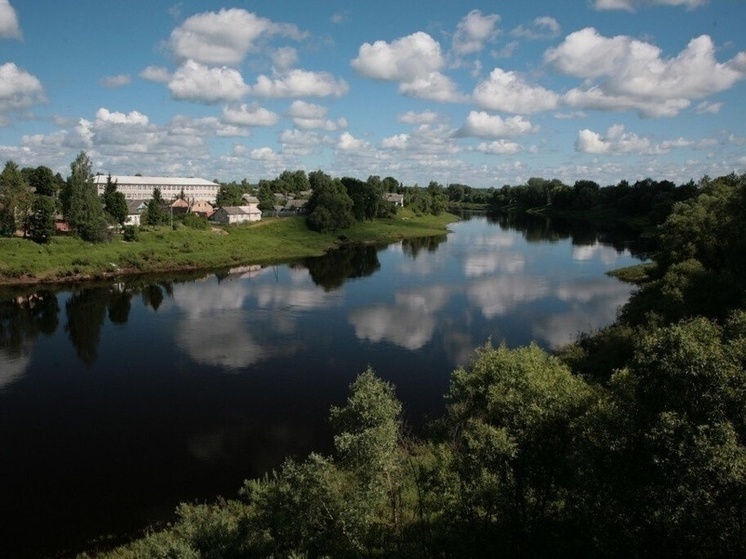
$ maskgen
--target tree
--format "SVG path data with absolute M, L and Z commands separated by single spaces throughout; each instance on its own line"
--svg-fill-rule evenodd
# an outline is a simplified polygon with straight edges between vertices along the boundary
M 36 195 L 41 195 L 48 196 L 55 199 L 60 189 L 59 175 L 55 176 L 53 172 L 49 167 L 43 166 L 32 169 L 28 169 L 27 176 L 28 183 L 35 191 Z
M 128 215 L 128 208 L 124 194 L 118 191 L 116 181 L 112 181 L 111 175 L 109 173 L 103 195 L 103 200 L 105 212 L 110 216 L 113 221 L 123 227 Z
M 598 531 L 595 540 L 615 547 L 621 534 L 629 556 L 639 556 L 643 550 L 648 556 L 695 557 L 740 557 L 746 554 L 746 423 L 743 412 L 746 407 L 746 313 L 739 311 L 731 315 L 724 329 L 701 317 L 652 330 L 640 340 L 629 366 L 612 376 L 608 396 L 602 398 L 585 422 L 588 435 L 583 447 L 598 447 L 588 463 L 594 465 L 595 475 L 586 479 L 588 526 Z M 603 520 L 615 518 L 611 526 Z
M 320 232 L 331 232 L 349 228 L 354 222 L 352 211 L 353 202 L 347 193 L 341 181 L 333 179 L 321 171 L 316 171 L 309 174 L 309 180 L 313 190 L 307 206 L 309 213 L 307 220 L 307 224 L 310 229 Z
M 18 167 L 13 161 L 8 161 L 0 175 L 0 235 L 11 236 L 15 234 L 18 229 L 23 229 L 25 235 L 27 226 L 27 218 L 33 202 L 33 196 L 30 188 Z
M 216 201 L 217 206 L 240 206 L 243 202 L 244 189 L 238 185 L 221 185 L 219 189 Z
M 559 360 L 534 345 L 514 350 L 487 345 L 479 350 L 472 366 L 454 371 L 450 391 L 448 417 L 456 435 L 455 468 L 459 478 L 460 520 L 470 526 L 472 543 L 484 553 L 489 553 L 488 546 L 497 545 L 491 552 L 497 556 L 506 551 L 529 556 L 545 553 L 562 542 L 561 528 L 573 515 L 572 489 L 576 484 L 577 471 L 574 426 L 590 405 L 592 392 L 585 382 L 571 373 Z
M 29 235 L 34 242 L 45 243 L 55 234 L 55 205 L 54 201 L 51 197 L 43 195 L 36 195 L 34 199 L 29 220 Z
M 155 226 L 165 224 L 169 218 L 163 208 L 164 203 L 160 189 L 156 187 L 153 190 L 152 196 L 147 205 L 147 208 L 145 212 L 145 224 Z
M 85 152 L 81 152 L 71 164 L 71 174 L 67 181 L 66 187 L 61 194 L 63 205 L 63 214 L 73 230 L 81 239 L 91 242 L 99 242 L 105 240 L 107 236 L 107 228 L 104 210 L 95 185 L 91 171 L 91 161 Z

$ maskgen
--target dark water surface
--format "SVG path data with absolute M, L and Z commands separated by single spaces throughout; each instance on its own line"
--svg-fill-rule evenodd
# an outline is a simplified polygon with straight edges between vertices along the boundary
M 98 537 L 118 537 L 171 518 L 178 502 L 234 496 L 243 479 L 257 476 L 281 464 L 284 457 L 330 450 L 331 438 L 327 423 L 329 406 L 343 404 L 349 383 L 369 365 L 396 386 L 413 430 L 443 412 L 443 398 L 452 369 L 467 363 L 474 349 L 489 339 L 514 347 L 534 340 L 551 349 L 613 321 L 617 307 L 627 300 L 631 288 L 603 273 L 638 261 L 618 236 L 533 220 L 517 223 L 489 220 L 482 216 L 455 223 L 449 236 L 374 247 L 347 248 L 332 255 L 295 264 L 176 278 L 141 278 L 120 283 L 40 290 L 4 289 L 0 297 L 0 557 L 40 557 L 73 555 Z

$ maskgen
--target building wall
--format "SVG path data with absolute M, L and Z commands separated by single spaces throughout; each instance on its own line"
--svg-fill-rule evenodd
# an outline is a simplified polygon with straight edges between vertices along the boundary
M 136 200 L 151 200 L 154 188 L 160 188 L 162 197 L 167 201 L 176 198 L 183 190 L 185 197 L 189 200 L 203 200 L 215 204 L 220 185 L 203 179 L 178 178 L 166 177 L 134 177 L 112 176 L 112 180 L 116 182 L 118 191 L 125 195 L 125 199 Z M 103 194 L 108 177 L 103 175 L 97 175 L 94 179 L 99 195 Z

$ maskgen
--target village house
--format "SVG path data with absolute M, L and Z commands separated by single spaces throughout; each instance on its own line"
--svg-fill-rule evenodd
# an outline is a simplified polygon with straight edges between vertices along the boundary
M 243 198 L 247 205 L 239 206 L 226 206 L 218 208 L 212 215 L 211 220 L 221 224 L 234 224 L 257 221 L 261 220 L 262 212 L 258 209 L 259 199 L 246 195 Z
M 147 208 L 147 200 L 126 200 L 127 208 L 128 210 L 126 219 L 124 223 L 125 226 L 141 226 L 141 215 Z
M 404 194 L 389 193 L 385 193 L 383 196 L 385 200 L 394 204 L 399 207 L 404 207 Z

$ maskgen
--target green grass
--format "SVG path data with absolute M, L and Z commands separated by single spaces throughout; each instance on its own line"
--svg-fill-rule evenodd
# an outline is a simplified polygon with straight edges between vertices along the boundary
M 320 255 L 344 242 L 363 242 L 378 243 L 393 242 L 402 238 L 441 235 L 446 231 L 447 225 L 458 218 L 450 214 L 416 217 L 406 210 L 401 210 L 396 218 L 355 224 L 352 228 L 333 234 L 319 234 L 308 230 L 302 217 L 280 218 L 268 218 L 258 222 L 209 230 L 199 230 L 182 227 L 173 230 L 169 227 L 143 227 L 137 242 L 124 242 L 119 235 L 109 243 L 92 244 L 70 237 L 54 237 L 47 245 L 38 245 L 28 240 L 6 238 L 0 239 L 0 283 L 47 282 L 103 278 L 124 274 L 217 268 L 236 265 L 277 263 Z
M 631 283 L 639 285 L 647 282 L 651 280 L 651 275 L 656 269 L 656 264 L 651 262 L 634 265 L 617 269 L 607 272 L 607 275 L 614 277 L 624 282 Z

